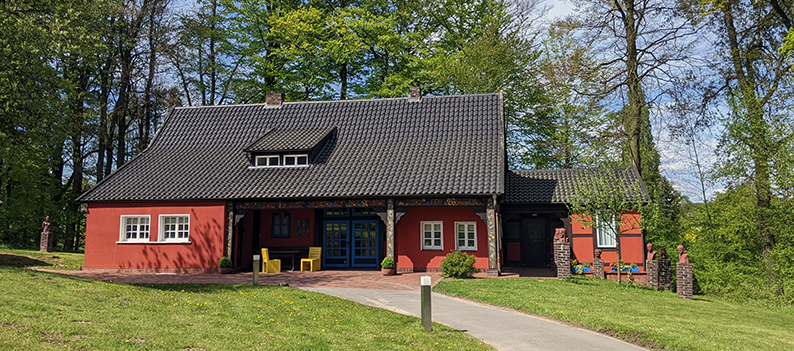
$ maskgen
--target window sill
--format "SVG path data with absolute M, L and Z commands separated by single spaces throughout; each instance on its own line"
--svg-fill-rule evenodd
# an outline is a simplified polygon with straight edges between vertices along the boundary
M 116 244 L 123 244 L 127 245 L 134 244 L 152 244 L 156 245 L 167 244 L 192 244 L 192 242 L 188 241 L 168 241 L 164 242 L 154 241 L 117 241 Z
M 478 250 L 475 248 L 458 248 L 457 250 L 464 251 L 475 252 Z
M 445 250 L 438 248 L 422 248 L 421 251 L 437 251 L 442 252 Z

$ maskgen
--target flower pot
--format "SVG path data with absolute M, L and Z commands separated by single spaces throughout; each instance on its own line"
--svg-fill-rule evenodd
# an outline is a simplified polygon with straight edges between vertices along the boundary
M 221 274 L 230 274 L 232 272 L 232 268 L 219 268 Z
M 584 267 L 583 270 L 584 268 L 584 272 L 588 273 L 591 272 L 591 267 Z
M 631 270 L 631 272 L 639 272 L 639 267 L 632 267 Z
M 395 274 L 396 273 L 396 269 L 394 268 L 382 268 L 381 270 L 383 275 L 386 276 L 390 276 Z

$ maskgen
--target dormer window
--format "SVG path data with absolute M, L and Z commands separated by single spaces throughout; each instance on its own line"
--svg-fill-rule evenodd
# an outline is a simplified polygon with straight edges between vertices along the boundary
M 270 155 L 266 156 L 256 156 L 256 161 L 255 165 L 258 167 L 270 167 L 279 166 L 280 164 L 280 157 L 277 155 Z
M 293 166 L 308 165 L 308 155 L 303 154 L 305 155 L 285 155 L 284 158 L 284 166 Z
M 335 133 L 336 127 L 280 129 L 272 128 L 268 129 L 260 138 L 244 149 L 248 156 L 251 163 L 249 167 L 254 168 L 287 167 L 298 167 L 309 166 L 318 156 L 325 146 Z

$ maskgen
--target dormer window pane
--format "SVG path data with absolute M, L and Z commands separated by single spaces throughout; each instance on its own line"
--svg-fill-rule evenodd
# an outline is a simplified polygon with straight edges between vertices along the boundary
M 296 157 L 294 156 L 285 156 L 284 161 L 285 166 L 288 166 L 295 165 Z
M 304 165 L 308 164 L 308 157 L 306 156 L 298 156 L 297 159 L 297 165 Z
M 268 156 L 257 156 L 255 159 L 255 166 L 259 167 L 263 167 L 280 166 L 279 162 L 280 158 L 278 155 L 272 155 Z
M 268 158 L 268 166 L 279 166 L 279 156 L 271 156 L 269 157 Z
M 256 157 L 256 166 L 267 166 L 267 159 L 264 157 Z

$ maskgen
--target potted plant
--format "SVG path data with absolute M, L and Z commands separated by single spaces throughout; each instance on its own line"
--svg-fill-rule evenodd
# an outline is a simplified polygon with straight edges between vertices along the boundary
M 591 271 L 591 263 L 587 262 L 584 262 L 582 263 L 583 267 L 583 271 L 586 273 L 590 273 Z
M 382 273 L 384 276 L 388 276 L 393 275 L 396 273 L 395 263 L 393 259 L 390 257 L 384 257 L 384 258 L 381 263 L 381 267 Z
M 220 273 L 223 274 L 227 274 L 231 273 L 233 265 L 231 259 L 225 256 L 219 259 L 219 265 Z

